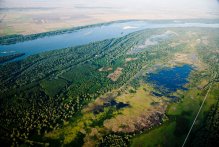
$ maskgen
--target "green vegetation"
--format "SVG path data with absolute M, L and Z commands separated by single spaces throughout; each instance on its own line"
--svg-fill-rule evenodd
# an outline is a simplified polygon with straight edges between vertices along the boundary
M 42 80 L 41 83 L 42 88 L 43 88 L 48 96 L 53 97 L 59 93 L 63 88 L 67 86 L 67 82 L 65 80 L 59 79 L 54 79 L 52 80 Z
M 0 65 L 0 139 L 3 144 L 8 145 L 54 145 L 54 144 L 70 146 L 79 146 L 83 144 L 93 146 L 97 145 L 102 146 L 127 146 L 129 145 L 138 146 L 140 141 L 142 146 L 180 146 L 209 87 L 209 83 L 214 82 L 214 88 L 210 93 L 205 105 L 198 119 L 198 123 L 195 127 L 194 131 L 198 130 L 203 124 L 209 133 L 214 132 L 216 135 L 209 137 L 209 141 L 219 133 L 215 131 L 218 127 L 218 111 L 217 107 L 218 95 L 218 75 L 214 78 L 215 73 L 219 73 L 219 53 L 218 55 L 219 40 L 218 29 L 182 28 L 172 28 L 170 29 L 150 29 L 136 32 L 120 38 L 115 39 L 111 39 L 80 46 L 51 51 L 32 56 L 20 61 Z M 150 92 L 157 90 L 154 87 L 143 80 L 148 72 L 154 72 L 162 68 L 174 66 L 183 64 L 191 64 L 197 68 L 192 73 L 189 78 L 188 91 L 178 91 L 174 93 L 179 99 L 174 101 L 163 96 L 157 97 Z M 145 41 L 153 35 L 159 36 L 159 43 L 153 45 L 147 46 Z M 10 43 L 23 40 L 7 37 L 5 42 Z M 114 73 L 119 69 L 119 76 L 112 80 L 108 75 Z M 172 32 L 173 37 L 166 39 L 160 38 L 168 32 Z M 212 122 L 212 125 L 205 121 L 207 117 Z M 133 48 L 138 49 L 131 52 L 129 52 Z M 195 133 L 191 137 L 196 138 Z M 136 59 L 132 60 L 127 61 L 127 59 Z M 112 104 L 116 102 L 116 106 Z
M 14 59 L 25 55 L 24 53 L 19 53 L 15 54 L 6 56 L 0 56 L 0 64 L 1 64 Z
M 133 138 L 131 147 L 132 145 L 133 147 L 144 146 L 151 147 L 158 146 L 174 146 L 171 144 L 175 144 L 177 143 L 174 137 L 174 132 L 176 125 L 176 123 L 174 122 L 169 122 L 165 124 L 147 132 L 145 134 L 137 135 L 137 136 Z
M 123 147 L 128 146 L 129 142 L 129 138 L 131 137 L 130 135 L 122 134 L 111 134 L 109 135 L 104 137 L 104 138 L 100 144 L 98 145 L 101 147 L 112 147 L 116 146 Z
M 217 84 L 213 85 L 214 88 L 212 89 L 210 97 L 212 100 L 215 96 L 214 103 L 212 103 L 210 111 L 206 111 L 204 112 L 208 115 L 205 115 L 204 120 L 200 127 L 196 127 L 198 128 L 192 133 L 189 142 L 188 140 L 188 144 L 190 144 L 194 146 L 213 146 L 217 144 L 219 144 L 218 140 L 219 134 L 218 132 L 219 128 L 218 124 L 219 120 L 219 101 L 218 96 L 219 94 L 218 87 L 219 89 L 219 84 Z M 215 97 L 216 95 L 217 97 Z

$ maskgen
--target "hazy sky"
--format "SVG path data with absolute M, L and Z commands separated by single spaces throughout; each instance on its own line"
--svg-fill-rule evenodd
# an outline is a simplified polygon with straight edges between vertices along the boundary
M 85 8 L 86 9 L 93 9 L 93 11 L 101 12 L 105 13 L 105 11 L 112 13 L 114 12 L 133 13 L 151 13 L 149 14 L 163 13 L 166 15 L 189 15 L 187 16 L 194 14 L 194 15 L 198 13 L 204 17 L 206 15 L 218 15 L 219 13 L 219 4 L 218 0 L 0 0 L 0 6 L 1 8 L 28 7 L 52 7 L 68 9 L 84 9 L 84 12 L 86 12 Z
M 129 11 L 133 12 L 142 11 L 144 12 L 153 10 L 154 11 L 167 11 L 165 10 L 181 12 L 190 11 L 199 11 L 203 13 L 219 12 L 219 4 L 217 0 L 0 0 L 1 8 L 8 7 L 50 7 L 69 8 L 73 8 L 78 6 L 91 7 L 98 9 L 102 7 L 103 8 L 108 9 L 106 8 L 120 9 L 120 11 Z

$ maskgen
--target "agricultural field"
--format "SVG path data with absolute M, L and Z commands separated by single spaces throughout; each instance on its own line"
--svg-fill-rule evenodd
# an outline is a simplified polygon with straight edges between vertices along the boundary
M 0 65 L 0 141 L 3 146 L 18 146 L 22 145 L 33 146 L 98 146 L 102 147 L 113 146 L 130 146 L 134 147 L 143 146 L 182 146 L 188 132 L 204 99 L 206 99 L 185 146 L 209 146 L 218 143 L 219 117 L 219 28 L 204 28 L 192 27 L 178 28 L 161 28 L 140 30 L 121 37 L 92 42 L 88 44 L 39 53 L 15 62 L 8 62 Z M 6 45 L 10 38 L 3 41 Z

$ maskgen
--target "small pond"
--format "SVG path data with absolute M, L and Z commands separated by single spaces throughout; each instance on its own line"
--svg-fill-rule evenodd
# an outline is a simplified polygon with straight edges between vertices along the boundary
M 156 90 L 161 94 L 168 97 L 172 98 L 170 95 L 178 90 L 185 90 L 187 89 L 183 86 L 188 83 L 188 77 L 193 68 L 189 65 L 184 65 L 182 66 L 178 66 L 171 68 L 164 68 L 157 71 L 158 72 L 149 73 L 146 78 L 145 81 L 153 85 Z M 160 94 L 159 96 L 161 96 Z

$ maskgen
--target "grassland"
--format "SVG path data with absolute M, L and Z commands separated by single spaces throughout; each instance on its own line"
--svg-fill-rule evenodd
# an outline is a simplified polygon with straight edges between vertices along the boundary
M 138 135 L 134 138 L 133 138 L 131 146 L 134 147 L 145 146 L 149 147 L 162 146 L 173 146 L 173 144 L 177 144 L 175 139 L 174 132 L 176 125 L 176 123 L 174 122 L 170 122 L 166 123 L 161 126 L 155 128 L 151 130 L 147 133 L 141 134 L 142 135 Z

